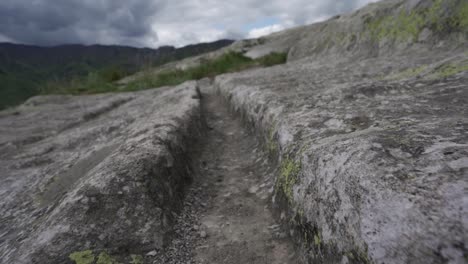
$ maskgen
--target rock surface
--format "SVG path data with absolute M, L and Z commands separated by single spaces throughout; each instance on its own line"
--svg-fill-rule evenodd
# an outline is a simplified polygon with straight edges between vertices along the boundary
M 14 111 L 3 112 L 0 119 L 1 135 L 0 184 L 1 216 L 0 235 L 0 263 L 67 263 L 70 253 L 78 257 L 86 254 L 86 250 L 102 251 L 106 254 L 115 254 L 123 259 L 161 247 L 165 244 L 186 183 L 190 181 L 191 173 L 190 146 L 201 132 L 202 123 L 199 97 L 195 82 L 190 82 L 175 88 L 152 90 L 136 93 L 76 97 L 60 96 L 35 97 Z
M 254 40 L 243 40 L 216 52 L 167 65 L 159 70 L 188 67 L 231 50 L 241 51 L 253 58 L 273 52 L 288 52 L 288 64 L 220 76 L 213 81 L 216 89 L 228 104 L 207 100 L 212 107 L 207 120 L 220 123 L 208 124 L 204 151 L 193 147 L 205 126 L 200 97 L 194 81 L 179 86 L 135 93 L 82 96 L 50 96 L 33 98 L 20 107 L 0 112 L 0 263 L 69 263 L 70 259 L 93 263 L 115 258 L 124 263 L 154 262 L 159 263 L 229 262 L 270 263 L 273 253 L 286 262 L 299 257 L 305 263 L 466 263 L 468 254 L 468 45 L 467 2 L 462 0 L 384 0 L 350 14 L 335 17 L 325 22 L 284 31 Z M 269 164 L 251 134 L 240 128 L 220 106 L 228 106 L 237 112 L 257 135 L 270 159 Z M 300 254 L 294 254 L 285 240 L 288 234 L 296 240 Z M 193 178 L 197 179 L 181 202 L 185 187 Z M 278 224 L 271 218 L 270 205 L 282 224 Z M 198 86 L 210 86 L 206 80 Z M 261 258 L 257 253 L 271 254 Z
M 424 41 L 393 38 L 391 34 L 381 39 L 374 39 L 364 26 L 372 20 L 369 14 L 398 14 L 405 10 L 416 12 L 430 8 L 441 1 L 385 1 L 367 7 L 362 10 L 302 29 L 300 40 L 290 47 L 288 65 L 216 77 L 215 85 L 234 110 L 240 112 L 246 121 L 257 130 L 271 154 L 278 158 L 279 172 L 276 181 L 276 194 L 273 201 L 288 218 L 299 234 L 293 234 L 302 244 L 304 262 L 319 263 L 465 263 L 468 251 L 468 206 L 467 202 L 468 176 L 468 78 L 467 28 L 454 29 L 452 33 L 433 35 Z M 344 29 L 360 33 L 351 46 L 332 40 Z M 464 4 L 460 1 L 447 1 L 442 4 Z M 453 9 L 443 9 L 445 13 L 455 15 Z M 355 22 L 368 17 L 367 22 Z
M 453 263 L 463 263 L 466 250 L 468 216 L 466 199 L 468 160 L 468 76 L 467 72 L 446 79 L 393 81 L 376 80 L 392 58 L 388 58 L 381 69 L 375 60 L 357 63 L 330 63 L 316 61 L 309 64 L 293 63 L 281 67 L 240 74 L 233 74 L 217 78 L 216 85 L 235 110 L 239 111 L 263 136 L 266 146 L 274 155 L 278 155 L 281 169 L 277 181 L 277 204 L 286 199 L 287 206 L 282 205 L 283 210 L 291 208 L 291 218 L 300 220 L 298 226 L 310 226 L 311 237 L 317 237 L 318 244 L 308 245 L 315 249 L 311 258 L 317 261 L 339 262 L 351 260 L 346 254 L 363 255 L 362 261 L 373 260 L 379 263 L 426 263 L 430 259 L 437 264 L 449 259 Z M 344 255 L 341 259 L 326 259 L 335 255 L 337 251 Z

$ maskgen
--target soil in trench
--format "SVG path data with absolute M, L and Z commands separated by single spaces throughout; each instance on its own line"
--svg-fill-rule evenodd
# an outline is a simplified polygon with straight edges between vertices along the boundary
M 215 95 L 212 87 L 202 87 L 202 105 L 208 128 L 207 134 L 203 141 L 203 147 L 195 158 L 200 161 L 197 176 L 185 199 L 184 208 L 178 217 L 174 230 L 174 234 L 171 244 L 155 256 L 153 263 L 242 264 L 280 264 L 297 263 L 293 245 L 286 233 L 282 231 L 272 214 L 270 206 L 273 189 L 274 170 L 268 166 L 268 161 L 253 133 L 245 128 L 239 118 L 230 113 L 226 104 L 222 99 Z

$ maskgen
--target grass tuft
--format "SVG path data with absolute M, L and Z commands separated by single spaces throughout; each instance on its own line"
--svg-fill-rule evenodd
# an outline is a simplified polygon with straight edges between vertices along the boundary
M 287 59 L 287 53 L 282 53 L 274 52 L 262 57 L 256 60 L 263 66 L 266 67 L 270 67 L 278 64 L 282 64 L 286 63 Z
M 277 185 L 283 193 L 289 202 L 293 202 L 293 188 L 296 183 L 298 179 L 298 175 L 301 169 L 301 163 L 290 158 L 286 158 L 281 165 L 280 178 L 279 176 Z

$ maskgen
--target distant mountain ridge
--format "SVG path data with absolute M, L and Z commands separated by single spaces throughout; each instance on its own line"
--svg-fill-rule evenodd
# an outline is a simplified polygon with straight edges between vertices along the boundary
M 220 40 L 215 42 L 195 44 L 179 48 L 168 46 L 163 46 L 157 49 L 128 47 L 124 46 L 84 45 L 74 44 L 49 47 L 43 47 L 30 45 L 7 43 L 0 43 L 0 109 L 9 106 L 19 103 L 30 97 L 39 93 L 39 87 L 49 80 L 59 80 L 84 76 L 91 72 L 112 69 L 128 74 L 136 72 L 147 66 L 157 66 L 165 63 L 216 50 L 231 44 L 233 40 Z

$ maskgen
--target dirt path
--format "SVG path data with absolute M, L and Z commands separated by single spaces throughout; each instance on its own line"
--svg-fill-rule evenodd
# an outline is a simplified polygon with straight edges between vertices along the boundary
M 266 185 L 266 179 L 272 175 L 261 152 L 261 147 L 252 135 L 242 126 L 241 121 L 230 114 L 225 103 L 214 95 L 212 90 L 208 89 L 203 90 L 204 108 L 208 124 L 212 129 L 209 133 L 209 141 L 200 158 L 206 162 L 205 185 L 213 198 L 209 200 L 207 208 L 200 218 L 202 236 L 207 235 L 196 249 L 196 255 L 195 259 L 197 263 L 263 263 L 267 264 L 282 263 L 292 263 L 292 249 L 286 239 L 279 239 L 286 236 L 280 233 L 272 215 L 269 209 L 272 187 Z
M 273 171 L 268 167 L 266 158 L 262 155 L 262 149 L 250 132 L 243 127 L 240 119 L 230 114 L 226 105 L 219 97 L 215 96 L 211 88 L 202 88 L 204 112 L 209 129 L 203 148 L 197 159 L 200 159 L 200 174 L 186 197 L 186 205 L 176 225 L 176 235 L 169 249 L 165 251 L 165 257 L 153 263 L 171 263 L 254 264 L 279 264 L 296 263 L 293 248 L 285 233 L 281 232 L 279 226 L 275 221 L 269 208 L 273 187 L 269 185 L 268 177 L 273 177 Z

